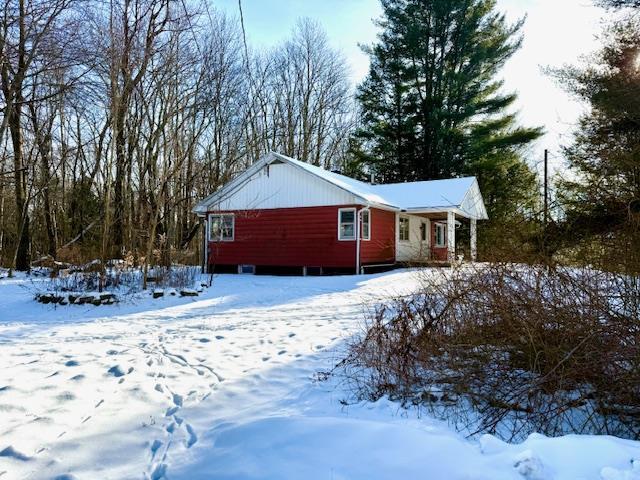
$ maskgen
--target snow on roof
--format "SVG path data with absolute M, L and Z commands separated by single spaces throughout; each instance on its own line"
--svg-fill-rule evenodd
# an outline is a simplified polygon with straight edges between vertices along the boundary
M 445 207 L 456 207 L 461 205 L 467 192 L 473 185 L 475 181 L 475 177 L 466 177 L 462 178 L 456 178 L 439 180 L 401 183 L 373 185 L 373 188 L 383 197 L 389 200 L 393 204 L 406 209 L 411 209 Z
M 206 212 L 210 203 L 242 186 L 243 181 L 255 174 L 262 167 L 277 160 L 293 165 L 342 189 L 370 204 L 393 209 L 425 213 L 432 211 L 439 212 L 446 209 L 456 209 L 462 214 L 470 218 L 487 219 L 486 209 L 475 177 L 469 177 L 427 181 L 372 185 L 272 151 L 221 189 L 201 201 L 193 210 L 197 213 Z
M 384 205 L 403 210 L 426 210 L 440 208 L 461 208 L 469 191 L 477 185 L 476 177 L 468 177 L 426 181 L 372 185 L 280 154 L 274 153 L 276 157 L 293 164 L 321 178 L 370 202 Z M 481 208 L 484 212 L 484 204 Z M 486 217 L 486 213 L 480 217 Z

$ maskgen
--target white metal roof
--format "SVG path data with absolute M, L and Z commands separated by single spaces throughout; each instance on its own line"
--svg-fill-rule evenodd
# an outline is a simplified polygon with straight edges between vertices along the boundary
M 237 188 L 244 177 L 252 175 L 263 166 L 278 160 L 291 164 L 362 199 L 367 204 L 387 207 L 395 210 L 427 213 L 453 209 L 459 213 L 470 218 L 483 219 L 488 218 L 476 178 L 472 177 L 457 178 L 440 180 L 373 185 L 336 173 L 324 169 L 275 152 L 271 152 L 238 177 L 217 192 L 203 200 L 194 210 L 197 213 L 207 212 L 208 206 L 221 198 L 226 192 Z

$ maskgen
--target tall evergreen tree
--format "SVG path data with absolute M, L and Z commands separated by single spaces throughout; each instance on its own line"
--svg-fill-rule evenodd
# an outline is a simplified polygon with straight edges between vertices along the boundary
M 515 150 L 541 135 L 541 129 L 517 127 L 514 116 L 506 112 L 516 99 L 516 94 L 502 94 L 502 81 L 496 78 L 500 69 L 520 46 L 522 20 L 513 25 L 508 24 L 503 14 L 496 12 L 495 0 L 382 0 L 383 16 L 379 23 L 381 30 L 378 42 L 366 49 L 371 59 L 370 74 L 359 87 L 358 96 L 363 112 L 362 127 L 357 134 L 365 143 L 373 169 L 385 181 L 423 180 L 441 178 L 473 173 L 473 166 L 483 159 L 485 174 L 488 160 L 502 161 L 501 152 L 511 159 Z
M 567 67 L 555 73 L 563 85 L 590 107 L 587 113 L 580 119 L 573 143 L 564 150 L 574 175 L 560 184 L 564 204 L 573 234 L 581 233 L 586 236 L 601 234 L 608 236 L 617 231 L 624 231 L 628 236 L 628 228 L 640 225 L 640 19 L 632 17 L 613 24 L 605 33 L 606 42 L 602 49 L 590 59 L 585 67 Z

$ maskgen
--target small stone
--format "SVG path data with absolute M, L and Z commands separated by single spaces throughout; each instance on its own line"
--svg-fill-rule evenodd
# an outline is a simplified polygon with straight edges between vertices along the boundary
M 88 296 L 84 295 L 86 296 L 81 296 L 77 298 L 76 299 L 74 303 L 80 305 L 81 305 L 94 302 L 94 297 L 92 296 Z
M 39 296 L 39 302 L 44 304 L 48 304 L 51 303 L 52 299 L 51 295 L 45 294 Z

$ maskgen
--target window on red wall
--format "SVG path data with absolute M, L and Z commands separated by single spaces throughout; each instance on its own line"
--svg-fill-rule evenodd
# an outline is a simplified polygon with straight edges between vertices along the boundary
M 361 238 L 364 240 L 370 240 L 371 231 L 370 226 L 370 211 L 368 210 L 362 210 L 361 219 L 362 223 Z
M 338 218 L 338 240 L 355 240 L 355 236 L 356 212 L 355 208 L 346 208 L 344 209 L 339 209 Z
M 218 242 L 226 242 L 234 240 L 234 231 L 235 223 L 233 214 L 213 214 L 209 216 L 209 241 Z
M 441 223 L 437 223 L 436 225 L 435 223 L 435 246 L 438 247 L 445 247 L 446 245 L 446 225 Z

